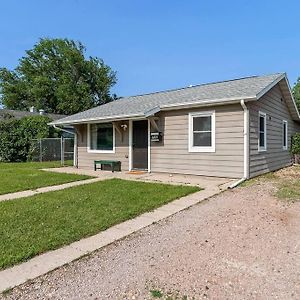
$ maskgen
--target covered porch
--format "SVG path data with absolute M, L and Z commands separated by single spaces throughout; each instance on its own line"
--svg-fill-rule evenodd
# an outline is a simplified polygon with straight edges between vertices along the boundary
M 93 167 L 93 162 L 99 160 L 115 161 L 120 163 L 122 171 L 134 171 L 132 170 L 151 172 L 151 143 L 156 143 L 161 141 L 162 134 L 159 125 L 159 117 L 155 116 L 149 116 L 149 117 L 120 120 L 106 120 L 94 122 L 78 124 L 73 124 L 76 130 L 75 143 L 75 153 L 74 166 L 83 169 L 88 169 Z

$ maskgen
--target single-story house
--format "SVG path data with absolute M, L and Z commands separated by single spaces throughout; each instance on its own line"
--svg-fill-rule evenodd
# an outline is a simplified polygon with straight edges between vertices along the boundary
M 255 76 L 182 88 L 123 98 L 50 123 L 57 126 L 70 125 L 76 127 L 76 145 L 77 167 L 82 168 L 92 168 L 94 160 L 113 160 L 120 161 L 122 170 L 128 171 L 140 168 L 149 172 L 162 172 L 236 178 L 249 178 L 290 165 L 293 161 L 289 151 L 292 135 L 300 130 L 300 118 L 285 72 L 263 76 Z
M 0 109 L 0 121 L 3 121 L 12 118 L 19 120 L 26 117 L 37 116 L 41 115 L 49 117 L 50 119 L 54 121 L 67 117 L 67 115 L 59 114 L 49 113 L 42 109 L 41 108 L 38 112 L 34 107 L 30 107 L 28 111 L 14 110 L 3 108 Z M 66 138 L 73 138 L 75 133 L 74 130 L 73 126 L 67 125 L 66 125 L 59 129 L 63 130 L 61 131 L 61 135 Z
M 57 120 L 66 117 L 66 115 L 58 114 L 48 113 L 43 110 L 36 111 L 33 107 L 29 109 L 31 110 L 25 111 L 18 110 L 4 109 L 6 108 L 0 109 L 0 121 L 4 120 L 8 118 L 12 117 L 16 119 L 21 119 L 25 117 L 40 115 L 44 115 L 48 117 L 53 120 Z

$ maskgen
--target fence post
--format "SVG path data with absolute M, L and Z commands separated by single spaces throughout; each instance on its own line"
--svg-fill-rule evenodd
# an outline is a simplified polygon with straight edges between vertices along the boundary
M 62 135 L 61 138 L 61 165 L 64 166 L 64 140 Z
M 43 158 L 42 149 L 42 140 L 40 137 L 39 142 L 39 148 L 40 156 L 39 154 L 40 158 L 40 162 L 42 162 Z
M 77 157 L 77 133 L 75 129 L 74 140 L 74 145 L 73 154 L 74 152 L 73 157 L 73 167 L 74 165 L 77 169 L 78 168 Z

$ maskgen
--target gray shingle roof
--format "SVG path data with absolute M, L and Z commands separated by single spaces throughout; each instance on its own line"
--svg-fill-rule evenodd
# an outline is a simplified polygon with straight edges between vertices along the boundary
M 148 111 L 157 107 L 164 108 L 180 105 L 189 104 L 216 102 L 225 102 L 230 100 L 249 99 L 254 99 L 265 89 L 275 81 L 282 77 L 284 73 L 271 74 L 273 75 L 257 76 L 237 79 L 219 82 L 197 85 L 174 90 L 170 90 L 141 95 L 126 97 L 76 114 L 51 123 L 52 124 L 67 124 L 78 123 L 90 120 L 98 120 L 112 118 L 142 116 Z
M 40 113 L 38 112 L 23 111 L 17 110 L 4 109 L 0 109 L 0 120 L 2 120 L 6 118 L 7 116 L 11 116 L 17 119 L 20 119 L 24 117 L 31 116 L 40 115 Z M 46 113 L 42 114 L 49 117 L 53 120 L 58 120 L 63 118 L 67 116 L 66 115 L 58 114 Z

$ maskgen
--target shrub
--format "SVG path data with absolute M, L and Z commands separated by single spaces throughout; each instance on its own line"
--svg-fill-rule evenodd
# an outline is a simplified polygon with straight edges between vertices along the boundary
M 33 138 L 34 139 L 44 138 L 51 137 L 58 137 L 59 133 L 53 128 L 46 125 L 52 120 L 46 116 L 39 116 L 33 116 L 25 117 L 19 120 L 13 118 L 9 118 L 4 120 L 0 122 L 0 161 L 5 162 L 11 162 L 26 161 L 30 156 L 30 151 Z
M 291 153 L 294 154 L 300 154 L 300 133 L 295 134 L 292 138 L 291 149 Z

